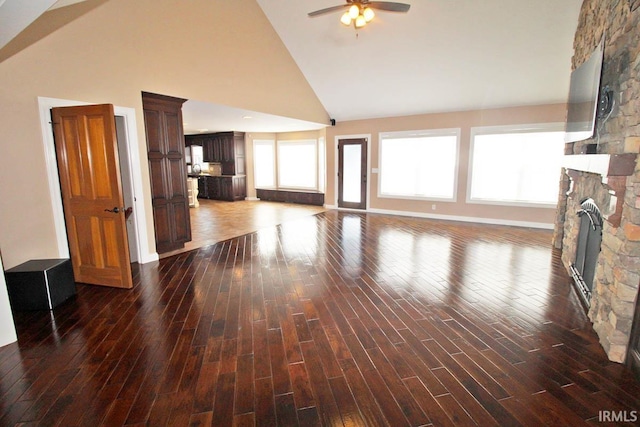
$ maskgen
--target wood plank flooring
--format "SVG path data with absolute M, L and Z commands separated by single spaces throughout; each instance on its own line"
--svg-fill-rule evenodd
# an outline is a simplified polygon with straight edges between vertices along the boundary
M 247 200 L 232 202 L 203 199 L 199 199 L 199 206 L 190 208 L 190 215 L 192 234 L 192 241 L 186 243 L 184 248 L 162 254 L 160 258 L 163 258 L 217 243 L 234 237 L 257 231 L 263 228 L 278 225 L 289 220 L 311 215 L 325 211 L 324 207 L 298 204 L 261 201 L 247 201 Z
M 560 426 L 598 424 L 600 411 L 625 411 L 629 418 L 640 409 L 640 385 L 623 365 L 608 362 L 555 251 L 550 248 L 551 232 L 545 231 L 327 210 L 162 260 L 134 268 L 134 289 L 125 291 L 78 284 L 78 297 L 53 311 L 15 313 L 19 342 L 0 348 L 0 425 L 163 426 L 213 425 L 218 426 L 403 426 Z

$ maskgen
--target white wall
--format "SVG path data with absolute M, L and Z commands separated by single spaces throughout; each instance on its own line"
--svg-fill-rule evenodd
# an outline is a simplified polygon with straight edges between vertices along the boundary
M 11 309 L 9 301 L 5 277 L 3 273 L 0 277 L 0 347 L 16 341 L 17 337 Z M 4 268 L 2 264 L 2 260 L 0 258 L 0 267 L 4 272 Z

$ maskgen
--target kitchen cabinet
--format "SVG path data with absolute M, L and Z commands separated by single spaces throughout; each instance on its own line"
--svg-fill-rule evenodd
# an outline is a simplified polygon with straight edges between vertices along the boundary
M 237 175 L 233 176 L 220 176 L 220 197 L 223 200 L 233 201 L 240 200 L 244 200 L 246 197 L 246 177 L 243 175 Z
M 185 146 L 198 145 L 203 147 L 203 162 L 217 162 L 216 158 L 220 156 L 214 153 L 214 148 L 213 139 L 210 134 L 200 134 L 196 135 L 185 135 Z
M 199 197 L 208 199 L 232 201 L 243 200 L 246 198 L 246 177 L 238 175 L 232 176 L 226 176 L 200 176 L 198 179 Z
M 209 137 L 205 139 L 205 144 L 206 156 L 205 161 L 212 163 L 220 163 L 221 159 L 221 149 L 220 144 L 217 138 L 213 137 Z
M 237 132 L 226 132 L 219 134 L 220 145 L 221 149 L 221 157 L 222 175 L 245 175 L 246 171 L 244 141 L 244 134 Z
M 205 177 L 204 176 L 200 176 L 196 179 L 198 180 L 197 184 L 198 188 L 198 197 L 203 198 L 207 198 L 206 185 Z
M 210 199 L 218 200 L 221 199 L 220 180 L 218 176 L 209 176 L 205 177 L 205 181 L 206 179 L 207 197 Z
M 217 133 L 192 135 L 185 136 L 185 145 L 203 145 L 203 161 L 210 163 L 221 163 L 222 175 L 244 175 L 246 171 L 244 141 L 244 133 L 238 132 L 221 132 Z
M 246 171 L 244 137 L 244 133 L 238 132 L 220 132 L 207 134 L 185 135 L 185 145 L 201 145 L 203 149 L 203 162 L 220 164 L 221 176 L 202 175 L 198 179 L 199 198 L 234 201 L 246 199 Z

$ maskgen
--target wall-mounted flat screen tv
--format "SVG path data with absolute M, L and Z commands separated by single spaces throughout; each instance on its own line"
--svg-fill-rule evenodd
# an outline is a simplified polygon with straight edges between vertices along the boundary
M 588 59 L 571 73 L 567 115 L 565 142 L 573 142 L 588 139 L 594 136 L 595 125 L 599 98 L 601 76 L 604 53 L 604 37 L 598 46 L 597 46 Z

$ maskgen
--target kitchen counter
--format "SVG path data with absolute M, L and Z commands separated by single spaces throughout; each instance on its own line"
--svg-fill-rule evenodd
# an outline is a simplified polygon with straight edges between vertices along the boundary
M 188 177 L 194 178 L 210 176 L 222 176 L 220 175 L 214 175 L 207 173 L 202 173 L 196 174 L 190 173 L 192 174 L 188 174 Z

